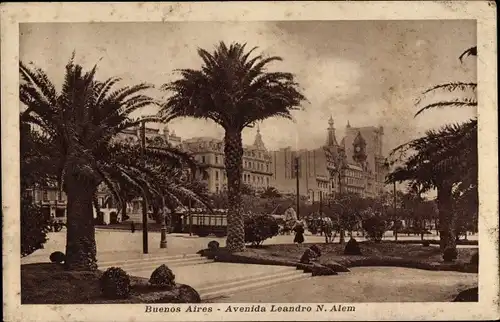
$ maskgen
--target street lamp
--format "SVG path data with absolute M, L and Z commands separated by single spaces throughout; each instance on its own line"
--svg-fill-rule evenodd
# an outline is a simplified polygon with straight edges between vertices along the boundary
M 295 156 L 295 161 L 294 166 L 295 170 L 296 182 L 296 206 L 297 210 L 296 212 L 297 216 L 297 220 L 301 219 L 300 218 L 300 202 L 299 183 L 299 156 L 297 156 L 296 158 Z
M 166 217 L 167 219 L 166 213 L 166 209 L 165 204 L 164 197 L 162 197 L 162 205 L 163 207 L 161 224 L 160 233 L 161 233 L 160 248 L 167 248 L 166 231 Z
M 148 223 L 148 207 L 146 198 L 146 194 L 144 192 L 142 199 L 142 211 L 143 245 L 143 252 L 144 254 L 148 254 L 148 231 L 147 227 Z M 144 166 L 145 164 L 145 147 L 146 143 L 145 134 L 145 126 L 146 122 L 143 120 L 141 123 L 141 159 L 143 163 Z

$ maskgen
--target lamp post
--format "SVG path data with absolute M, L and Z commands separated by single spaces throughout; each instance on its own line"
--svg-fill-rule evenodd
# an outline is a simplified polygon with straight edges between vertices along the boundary
M 297 210 L 296 212 L 297 216 L 297 220 L 301 219 L 300 218 L 300 202 L 299 183 L 299 157 L 297 157 L 299 156 L 295 157 L 295 164 L 294 164 L 296 180 L 296 206 Z
M 338 219 L 339 225 L 339 234 L 340 234 L 339 238 L 339 242 L 340 244 L 344 244 L 345 243 L 345 239 L 343 226 L 342 221 L 342 216 L 339 215 Z M 339 188 L 339 200 L 342 195 L 342 171 L 344 168 L 343 162 L 340 167 L 338 172 Z M 343 210 L 341 211 L 345 212 L 345 208 L 341 205 L 341 206 Z
M 396 183 L 394 180 L 393 187 L 393 208 L 395 221 L 394 225 L 395 225 L 394 233 L 395 241 L 399 240 L 398 239 L 398 235 L 397 232 L 398 228 L 397 225 L 398 225 L 397 206 L 397 200 L 396 187 Z
M 320 201 L 319 199 L 319 212 L 321 217 L 323 212 L 322 211 L 323 206 L 322 208 L 323 205 L 322 200 L 323 202 L 322 194 L 323 196 L 321 189 L 319 192 Z
M 192 236 L 192 221 L 191 204 L 191 199 L 189 199 L 188 203 L 188 207 L 189 229 L 189 236 Z
M 167 219 L 166 213 L 166 209 L 164 199 L 162 196 L 162 206 L 163 206 L 161 226 L 160 231 L 161 235 L 160 246 L 161 249 L 167 248 L 166 229 L 166 217 Z
M 148 223 L 148 216 L 147 212 L 148 208 L 146 197 L 146 195 L 144 192 L 142 199 L 142 214 L 143 242 L 143 252 L 144 254 L 148 254 L 148 231 L 147 227 Z M 141 121 L 141 158 L 143 162 L 144 166 L 145 164 L 145 146 L 146 142 L 145 135 L 145 121 Z

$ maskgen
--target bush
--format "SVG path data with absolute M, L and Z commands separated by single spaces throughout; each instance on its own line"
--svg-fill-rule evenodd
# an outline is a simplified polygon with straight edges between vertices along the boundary
M 446 248 L 443 253 L 443 260 L 446 262 L 452 262 L 457 259 L 458 254 L 456 248 Z
M 455 298 L 453 301 L 454 302 L 478 302 L 479 300 L 478 291 L 478 287 L 473 288 L 469 289 L 468 289 L 459 293 Z
M 318 254 L 310 248 L 309 248 L 305 250 L 299 261 L 304 264 L 309 264 L 314 261 L 317 260 L 318 256 Z
M 430 246 L 430 242 L 428 241 L 423 241 L 422 244 L 424 247 L 429 247 Z
M 380 242 L 387 228 L 387 224 L 386 222 L 381 216 L 377 215 L 374 215 L 370 217 L 363 220 L 362 225 L 363 229 L 366 233 L 368 239 L 376 242 Z
M 325 276 L 338 275 L 338 273 L 334 270 L 331 268 L 325 266 L 319 265 L 314 265 L 312 268 L 312 276 Z
M 65 254 L 59 251 L 56 251 L 51 254 L 49 258 L 52 263 L 55 263 L 60 264 L 64 263 L 66 258 Z
M 211 251 L 215 251 L 219 248 L 220 244 L 216 241 L 212 241 L 208 243 L 208 249 Z
M 477 266 L 479 265 L 479 253 L 477 252 L 473 254 L 470 260 L 470 264 Z
M 344 252 L 345 255 L 362 255 L 358 242 L 353 238 L 351 238 L 346 245 Z
M 21 216 L 20 220 L 21 230 L 21 256 L 23 257 L 31 254 L 37 250 L 42 249 L 44 244 L 47 240 L 47 234 L 50 230 L 50 225 L 51 221 L 49 212 L 42 211 L 41 207 L 34 205 L 30 197 L 23 196 L 21 200 Z
M 337 272 L 350 272 L 350 270 L 346 267 L 334 261 L 329 261 L 323 264 L 323 266 L 325 266 Z
M 158 286 L 164 288 L 170 289 L 174 287 L 175 287 L 175 276 L 173 272 L 167 266 L 163 264 L 154 270 L 150 277 L 149 282 L 151 285 Z
M 246 216 L 244 223 L 245 223 L 245 242 L 250 243 L 254 246 L 261 245 L 264 240 L 271 238 L 278 235 L 279 231 L 279 227 L 275 218 L 269 215 L 254 215 L 252 216 Z
M 310 245 L 310 249 L 316 253 L 317 255 L 317 257 L 321 257 L 321 252 L 320 248 L 316 245 L 312 245 L 311 247 Z
M 126 272 L 122 269 L 117 267 L 110 267 L 105 271 L 100 279 L 100 285 L 103 296 L 109 299 L 120 299 L 127 298 L 130 294 L 131 285 L 130 278 Z

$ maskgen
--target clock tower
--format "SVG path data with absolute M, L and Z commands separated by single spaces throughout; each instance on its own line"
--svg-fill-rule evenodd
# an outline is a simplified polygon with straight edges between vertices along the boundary
M 353 154 L 353 159 L 358 163 L 362 164 L 366 161 L 367 157 L 366 148 L 366 142 L 364 138 L 362 137 L 361 132 L 358 131 L 358 133 L 353 142 L 354 153 Z

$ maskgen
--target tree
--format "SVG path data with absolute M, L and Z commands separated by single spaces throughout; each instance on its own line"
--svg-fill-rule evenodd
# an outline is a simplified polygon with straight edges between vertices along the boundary
M 261 193 L 260 197 L 263 198 L 270 198 L 268 199 L 275 198 L 281 198 L 281 194 L 280 193 L 276 188 L 272 187 L 268 187 Z
M 378 212 L 368 211 L 367 215 L 362 222 L 362 226 L 365 231 L 368 238 L 376 242 L 380 242 L 384 234 L 388 227 L 387 222 L 385 217 L 382 213 Z
M 224 143 L 225 163 L 228 180 L 228 227 L 227 246 L 230 251 L 243 251 L 245 246 L 244 237 L 244 221 L 242 213 L 241 188 L 243 145 L 242 147 L 242 130 L 247 127 L 271 117 L 282 117 L 292 119 L 291 111 L 297 109 L 304 97 L 299 91 L 293 74 L 284 72 L 269 72 L 265 69 L 269 63 L 283 60 L 279 57 L 273 57 L 265 58 L 261 55 L 249 58 L 256 48 L 245 52 L 246 44 L 234 43 L 228 46 L 222 41 L 211 54 L 203 49 L 198 49 L 198 53 L 203 61 L 203 65 L 199 70 L 187 69 L 180 70 L 181 78 L 162 86 L 163 89 L 172 93 L 163 106 L 163 112 L 174 117 L 191 117 L 211 120 L 220 125 L 225 131 Z
M 55 176 L 59 185 L 67 193 L 67 218 L 66 265 L 69 270 L 96 270 L 96 247 L 92 205 L 97 206 L 96 195 L 97 187 L 103 182 L 120 201 L 120 182 L 125 181 L 141 190 L 144 194 L 155 189 L 147 179 L 154 177 L 154 169 L 147 167 L 143 162 L 137 146 L 127 148 L 128 144 L 121 144 L 113 140 L 117 134 L 128 128 L 137 126 L 144 121 L 159 121 L 156 116 L 146 116 L 140 119 L 131 119 L 130 114 L 144 107 L 156 103 L 153 99 L 141 93 L 150 85 L 142 84 L 114 89 L 120 78 L 110 78 L 103 82 L 95 80 L 96 66 L 86 73 L 80 65 L 74 63 L 74 53 L 67 65 L 62 89 L 58 91 L 43 70 L 20 62 L 20 100 L 25 107 L 20 116 L 22 126 L 33 125 L 45 140 L 43 152 L 39 159 L 43 162 L 39 169 L 46 169 L 48 173 Z M 185 155 L 176 150 L 147 148 L 145 153 L 162 158 L 164 163 L 171 164 L 183 162 Z
M 241 194 L 243 195 L 254 196 L 255 194 L 255 190 L 250 185 L 246 184 L 241 184 Z
M 26 195 L 22 195 L 21 202 L 20 224 L 21 228 L 21 256 L 23 257 L 29 255 L 35 251 L 42 248 L 47 240 L 47 233 L 51 230 L 49 229 L 50 221 L 50 213 L 42 211 L 40 207 L 36 205 L 34 205 L 30 197 Z
M 452 195 L 455 188 L 462 191 L 469 189 L 477 190 L 477 120 L 473 119 L 461 124 L 447 125 L 438 130 L 428 131 L 425 136 L 414 140 L 393 150 L 392 154 L 400 153 L 399 159 L 406 159 L 403 165 L 395 169 L 388 177 L 388 182 L 403 181 L 410 181 L 410 185 L 418 185 L 422 187 L 422 192 L 435 188 L 438 194 L 437 202 L 439 215 L 440 245 L 441 249 L 449 248 L 456 249 L 455 231 L 456 215 L 452 208 Z M 415 116 L 429 109 L 449 107 L 477 107 L 476 83 L 455 82 L 434 86 L 423 93 L 424 96 L 442 91 L 452 93 L 457 93 L 457 97 L 450 99 L 442 99 L 421 104 L 424 100 L 420 99 L 416 102 L 419 109 Z M 460 60 L 467 55 L 477 55 L 477 47 L 472 47 L 460 56 Z M 473 95 L 461 95 L 468 89 Z M 408 151 L 414 152 L 410 157 L 405 156 Z

